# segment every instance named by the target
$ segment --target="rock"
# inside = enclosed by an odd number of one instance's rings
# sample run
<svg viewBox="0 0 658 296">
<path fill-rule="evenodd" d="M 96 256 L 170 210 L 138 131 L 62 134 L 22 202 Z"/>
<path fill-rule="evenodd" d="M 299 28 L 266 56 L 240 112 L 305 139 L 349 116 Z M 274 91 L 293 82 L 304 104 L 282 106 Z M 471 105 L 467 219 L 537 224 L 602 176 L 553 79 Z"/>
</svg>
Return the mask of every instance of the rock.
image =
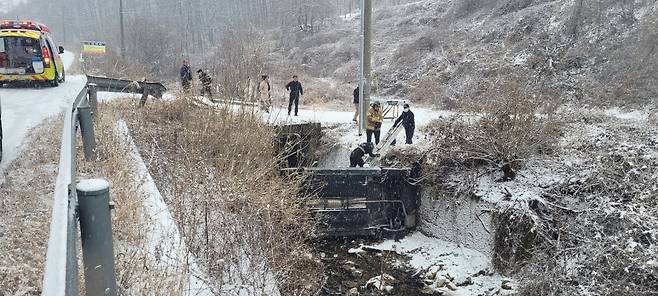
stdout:
<svg viewBox="0 0 658 296">
<path fill-rule="evenodd" d="M 434 280 L 433 287 L 438 288 L 444 287 L 448 282 L 449 284 L 449 280 L 445 277 L 441 275 L 440 275 Z"/>
<path fill-rule="evenodd" d="M 501 288 L 505 290 L 512 290 L 513 288 L 511 282 L 512 281 L 507 280 L 503 280 L 501 284 Z"/>
<path fill-rule="evenodd" d="M 359 287 L 359 283 L 354 281 L 345 281 L 344 283 L 345 287 L 350 288 L 355 288 Z"/>
<path fill-rule="evenodd" d="M 386 284 L 395 281 L 395 278 L 387 274 L 382 274 L 384 275 L 374 277 L 368 280 L 366 284 L 366 288 L 370 288 L 370 287 L 381 290 L 385 290 L 387 286 Z"/>
<path fill-rule="evenodd" d="M 355 287 L 356 288 L 352 288 L 347 292 L 347 296 L 358 296 L 360 295 L 357 288 Z"/>
<path fill-rule="evenodd" d="M 440 266 L 432 266 L 428 271 L 426 274 L 426 278 L 431 279 L 435 279 L 438 272 L 438 271 L 442 270 L 442 265 L 438 265 Z"/>
<path fill-rule="evenodd" d="M 483 269 L 476 273 L 472 274 L 472 277 L 477 277 L 487 275 L 488 271 L 485 269 Z"/>
<path fill-rule="evenodd" d="M 457 289 L 457 286 L 451 282 L 450 282 L 446 284 L 446 287 L 451 290 L 454 291 L 458 290 Z"/>
<path fill-rule="evenodd" d="M 472 279 L 470 276 L 460 275 L 458 276 L 456 276 L 453 281 L 454 282 L 456 286 L 467 286 L 473 284 Z"/>
<path fill-rule="evenodd" d="M 427 287 L 423 287 L 420 291 L 421 294 L 426 295 L 430 295 L 434 296 L 443 295 L 443 293 L 439 291 L 437 291 L 430 287 L 426 286 Z"/>
<path fill-rule="evenodd" d="M 351 273 L 353 277 L 357 278 L 361 277 L 363 273 L 362 271 L 355 268 L 352 268 Z"/>
</svg>

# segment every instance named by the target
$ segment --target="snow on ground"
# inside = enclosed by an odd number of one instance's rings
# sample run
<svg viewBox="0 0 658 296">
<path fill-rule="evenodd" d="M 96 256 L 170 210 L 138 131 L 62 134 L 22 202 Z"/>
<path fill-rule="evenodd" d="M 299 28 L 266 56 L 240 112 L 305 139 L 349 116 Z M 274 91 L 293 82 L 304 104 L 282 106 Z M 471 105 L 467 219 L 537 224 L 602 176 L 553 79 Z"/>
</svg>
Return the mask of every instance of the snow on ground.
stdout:
<svg viewBox="0 0 658 296">
<path fill-rule="evenodd" d="M 150 259 L 159 263 L 161 268 L 172 271 L 172 277 L 182 272 L 188 274 L 188 280 L 183 295 L 188 296 L 196 295 L 201 296 L 214 295 L 204 280 L 205 276 L 200 270 L 195 257 L 189 253 L 181 236 L 177 226 L 165 202 L 139 153 L 138 149 L 131 137 L 126 123 L 122 120 L 117 123 L 116 131 L 130 147 L 130 156 L 135 166 L 138 178 L 134 181 L 140 182 L 139 190 L 144 198 L 144 206 L 147 220 L 143 222 L 148 229 L 147 236 Z"/>
<path fill-rule="evenodd" d="M 82 75 L 67 75 L 66 82 L 57 87 L 46 87 L 38 89 L 32 88 L 0 88 L 0 101 L 2 112 L 3 146 L 3 159 L 0 165 L 0 173 L 4 171 L 8 166 L 17 156 L 22 148 L 23 141 L 30 130 L 47 118 L 58 114 L 70 107 L 77 95 L 86 83 L 86 78 Z M 66 52 L 62 55 L 65 65 L 65 69 L 69 69 L 74 60 L 74 54 Z"/>
<path fill-rule="evenodd" d="M 381 243 L 367 247 L 367 248 L 385 251 L 392 251 L 410 258 L 409 264 L 426 278 L 434 282 L 430 285 L 435 291 L 442 292 L 446 295 L 463 296 L 482 295 L 500 288 L 502 283 L 510 280 L 500 275 L 491 273 L 494 269 L 490 264 L 490 258 L 486 255 L 477 251 L 455 244 L 426 236 L 417 231 L 398 241 L 388 240 Z M 349 253 L 359 253 L 363 247 L 352 249 Z"/>
</svg>

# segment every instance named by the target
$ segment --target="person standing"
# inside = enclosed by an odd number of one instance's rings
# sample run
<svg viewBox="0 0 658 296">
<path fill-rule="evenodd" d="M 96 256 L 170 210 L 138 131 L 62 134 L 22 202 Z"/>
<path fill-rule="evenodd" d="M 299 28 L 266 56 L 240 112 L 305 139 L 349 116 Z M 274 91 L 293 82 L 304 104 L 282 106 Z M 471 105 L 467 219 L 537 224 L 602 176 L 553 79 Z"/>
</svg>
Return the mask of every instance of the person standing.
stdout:
<svg viewBox="0 0 658 296">
<path fill-rule="evenodd" d="M 353 116 L 353 121 L 357 122 L 358 121 L 359 111 L 360 93 L 359 86 L 357 86 L 353 91 L 353 102 L 355 109 L 354 118 Z"/>
<path fill-rule="evenodd" d="M 208 98 L 212 99 L 212 79 L 210 75 L 201 69 L 200 68 L 197 72 L 199 80 L 200 80 L 202 86 L 201 89 L 201 94 L 202 96 L 206 94 L 208 95 Z"/>
<path fill-rule="evenodd" d="M 374 134 L 375 140 L 375 145 L 379 144 L 382 124 L 384 118 L 383 111 L 379 102 L 374 102 L 368 112 L 366 116 L 366 128 L 367 142 L 370 143 L 372 142 L 372 137 Z"/>
<path fill-rule="evenodd" d="M 180 71 L 180 75 L 181 83 L 183 90 L 188 91 L 190 87 L 190 84 L 192 80 L 192 73 L 191 69 L 187 60 L 182 60 L 182 65 Z"/>
<path fill-rule="evenodd" d="M 303 90 L 302 85 L 298 80 L 298 76 L 293 74 L 292 78 L 292 82 L 291 80 L 286 86 L 286 90 L 290 92 L 288 112 L 288 115 L 292 114 L 291 113 L 293 103 L 295 105 L 294 114 L 296 116 L 298 116 L 298 108 L 300 95 L 303 95 Z"/>
<path fill-rule="evenodd" d="M 264 112 L 269 113 L 270 105 L 271 107 L 271 95 L 270 93 L 271 89 L 268 77 L 267 75 L 262 75 L 262 79 L 258 87 L 259 94 L 260 98 L 260 102 L 261 110 L 266 111 Z"/>
<path fill-rule="evenodd" d="M 415 129 L 415 122 L 414 113 L 410 111 L 409 104 L 405 103 L 403 106 L 403 110 L 402 115 L 394 122 L 393 128 L 397 127 L 401 123 L 405 130 L 406 140 L 406 144 L 413 144 L 412 140 Z M 396 141 L 394 140 L 391 145 L 395 145 Z"/>
<path fill-rule="evenodd" d="M 357 167 L 355 166 L 363 167 L 365 163 L 362 157 L 367 154 L 371 157 L 379 157 L 379 154 L 374 154 L 373 149 L 374 151 L 374 145 L 370 142 L 360 144 L 357 148 L 352 151 L 350 155 L 350 167 Z"/>
</svg>

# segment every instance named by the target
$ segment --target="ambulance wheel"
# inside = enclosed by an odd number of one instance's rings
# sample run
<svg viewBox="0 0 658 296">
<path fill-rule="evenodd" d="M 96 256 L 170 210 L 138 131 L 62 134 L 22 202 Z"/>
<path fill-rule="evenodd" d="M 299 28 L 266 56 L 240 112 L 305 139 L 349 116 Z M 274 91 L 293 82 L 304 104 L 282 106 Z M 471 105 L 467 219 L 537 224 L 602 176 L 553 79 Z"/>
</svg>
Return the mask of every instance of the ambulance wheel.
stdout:
<svg viewBox="0 0 658 296">
<path fill-rule="evenodd" d="M 55 74 L 54 78 L 50 83 L 52 87 L 55 87 L 59 86 L 59 76 L 58 72 L 55 72 Z"/>
</svg>

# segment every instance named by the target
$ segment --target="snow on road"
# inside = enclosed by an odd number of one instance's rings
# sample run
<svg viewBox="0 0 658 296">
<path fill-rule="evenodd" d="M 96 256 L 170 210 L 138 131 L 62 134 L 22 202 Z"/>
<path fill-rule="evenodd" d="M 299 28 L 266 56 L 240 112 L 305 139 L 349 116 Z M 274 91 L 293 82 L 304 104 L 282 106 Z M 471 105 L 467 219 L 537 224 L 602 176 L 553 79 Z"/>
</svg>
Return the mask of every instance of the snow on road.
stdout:
<svg viewBox="0 0 658 296">
<path fill-rule="evenodd" d="M 67 75 L 66 82 L 57 87 L 46 87 L 38 89 L 34 88 L 0 88 L 0 101 L 2 112 L 3 146 L 3 158 L 0 164 L 0 172 L 1 174 L 17 156 L 21 149 L 29 149 L 29 147 L 22 147 L 22 143 L 30 130 L 47 118 L 57 115 L 70 107 L 74 99 L 86 83 L 86 78 L 82 75 Z M 62 55 L 65 65 L 65 69 L 69 69 L 75 59 L 74 54 L 67 52 Z M 58 149 L 58 147 L 53 147 L 53 149 Z"/>
</svg>

